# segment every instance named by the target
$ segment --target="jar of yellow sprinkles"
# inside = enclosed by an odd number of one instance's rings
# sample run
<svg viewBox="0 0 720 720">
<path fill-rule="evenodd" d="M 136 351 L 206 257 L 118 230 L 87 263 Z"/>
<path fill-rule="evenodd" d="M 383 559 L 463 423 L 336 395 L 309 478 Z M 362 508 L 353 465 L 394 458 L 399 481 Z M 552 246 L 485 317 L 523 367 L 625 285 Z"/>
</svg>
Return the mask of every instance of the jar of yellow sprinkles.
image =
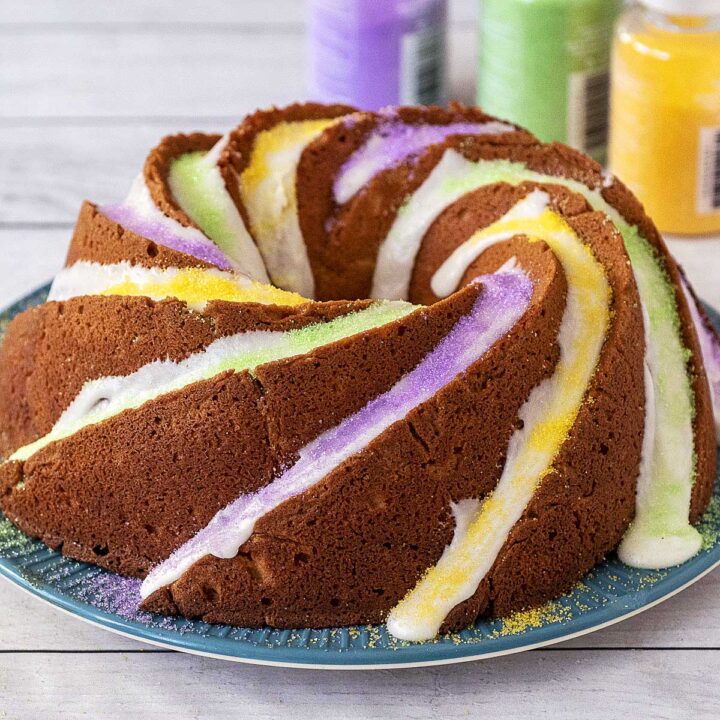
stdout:
<svg viewBox="0 0 720 720">
<path fill-rule="evenodd" d="M 662 232 L 682 234 L 720 233 L 720 0 L 643 0 L 623 13 L 616 27 L 611 70 L 611 112 L 609 158 L 610 169 L 636 193 Z"/>
</svg>

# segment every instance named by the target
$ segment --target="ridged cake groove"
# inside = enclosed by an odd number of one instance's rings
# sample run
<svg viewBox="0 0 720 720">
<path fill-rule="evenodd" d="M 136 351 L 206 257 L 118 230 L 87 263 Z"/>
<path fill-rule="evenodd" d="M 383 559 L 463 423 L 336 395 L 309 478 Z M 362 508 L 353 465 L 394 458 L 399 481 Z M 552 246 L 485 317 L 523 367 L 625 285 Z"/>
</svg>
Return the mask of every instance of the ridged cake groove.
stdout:
<svg viewBox="0 0 720 720">
<path fill-rule="evenodd" d="M 70 556 L 132 575 L 133 594 L 147 572 L 144 609 L 217 622 L 282 628 L 378 622 L 390 617 L 389 629 L 413 640 L 468 626 L 481 614 L 508 615 L 559 595 L 614 549 L 629 563 L 658 567 L 682 561 L 698 550 L 700 537 L 693 526 L 707 505 L 715 475 L 715 419 L 720 430 L 720 345 L 651 222 L 624 185 L 583 155 L 558 144 L 544 145 L 527 132 L 468 107 L 391 108 L 372 114 L 345 106 L 309 103 L 255 112 L 226 135 L 168 135 L 152 150 L 125 203 L 82 207 L 65 268 L 54 282 L 50 302 L 15 318 L 0 353 L 0 444 L 11 459 L 0 465 L 0 508 L 20 528 Z M 504 523 L 495 522 L 518 453 L 539 452 Z M 494 329 L 491 339 L 468 329 L 481 315 Z M 453 572 L 460 547 L 475 567 Z M 509 304 L 493 314 L 490 299 L 504 294 Z M 538 427 L 547 430 L 534 446 L 528 439 Z M 492 553 L 486 546 L 491 526 L 497 530 Z"/>
</svg>

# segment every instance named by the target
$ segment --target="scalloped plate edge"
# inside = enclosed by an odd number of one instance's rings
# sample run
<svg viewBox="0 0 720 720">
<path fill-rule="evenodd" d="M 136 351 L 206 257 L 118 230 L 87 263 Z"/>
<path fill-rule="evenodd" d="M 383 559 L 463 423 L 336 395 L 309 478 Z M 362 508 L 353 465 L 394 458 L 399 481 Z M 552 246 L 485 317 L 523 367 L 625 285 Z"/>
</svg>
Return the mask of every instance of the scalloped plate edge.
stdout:
<svg viewBox="0 0 720 720">
<path fill-rule="evenodd" d="M 572 623 L 580 628 L 569 631 L 564 622 L 534 629 L 527 634 L 542 635 L 543 639 L 523 643 L 520 635 L 514 636 L 512 646 L 483 652 L 481 643 L 475 646 L 441 646 L 429 644 L 413 644 L 404 648 L 363 649 L 346 652 L 338 652 L 320 659 L 320 649 L 298 648 L 276 648 L 239 643 L 232 648 L 238 652 L 216 652 L 192 645 L 211 642 L 214 638 L 183 635 L 141 626 L 133 627 L 122 617 L 76 600 L 50 585 L 32 583 L 10 559 L 0 557 L 0 575 L 21 589 L 63 613 L 127 638 L 165 649 L 201 656 L 249 664 L 308 669 L 349 670 L 392 669 L 441 665 L 493 658 L 546 647 L 588 634 L 625 620 L 653 607 L 672 597 L 699 580 L 720 565 L 720 542 L 710 549 L 715 553 L 704 553 L 682 565 L 669 569 L 671 574 L 644 591 L 637 591 L 624 600 L 618 598 L 606 606 L 572 619 Z M 37 303 L 39 295 L 50 286 L 46 284 L 14 302 L 0 313 L 0 319 L 8 318 Z M 720 322 L 720 315 L 706 304 L 714 324 Z M 390 656 L 397 653 L 397 657 L 406 656 L 409 660 L 397 662 Z M 367 654 L 368 662 L 357 661 L 357 656 Z M 430 655 L 429 659 L 414 659 L 423 654 Z M 332 658 L 332 662 L 323 661 Z"/>
<path fill-rule="evenodd" d="M 490 659 L 548 647 L 587 635 L 624 621 L 652 608 L 673 597 L 700 580 L 720 565 L 719 559 L 683 584 L 669 591 L 656 599 L 606 621 L 571 633 L 561 634 L 544 640 L 497 651 L 428 660 L 391 663 L 376 662 L 371 664 L 349 663 L 321 664 L 314 661 L 302 662 L 276 661 L 262 658 L 237 656 L 220 653 L 215 653 L 146 637 L 122 630 L 113 626 L 99 617 L 95 619 L 66 607 L 46 597 L 21 576 L 9 572 L 5 565 L 0 565 L 0 576 L 16 587 L 59 612 L 80 620 L 91 626 L 103 629 L 128 639 L 168 650 L 204 657 L 246 664 L 301 669 L 334 670 L 382 670 L 427 667 Z"/>
</svg>

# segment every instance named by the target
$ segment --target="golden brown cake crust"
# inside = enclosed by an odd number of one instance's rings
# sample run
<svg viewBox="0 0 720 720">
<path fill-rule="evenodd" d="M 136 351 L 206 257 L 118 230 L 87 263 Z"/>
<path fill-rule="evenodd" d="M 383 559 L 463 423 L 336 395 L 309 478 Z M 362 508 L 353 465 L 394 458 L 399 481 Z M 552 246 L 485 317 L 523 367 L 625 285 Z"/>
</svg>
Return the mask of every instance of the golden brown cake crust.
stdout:
<svg viewBox="0 0 720 720">
<path fill-rule="evenodd" d="M 296 186 L 300 222 L 316 282 L 316 297 L 323 299 L 366 297 L 370 294 L 373 271 L 380 243 L 390 230 L 399 209 L 409 195 L 422 184 L 447 148 L 460 146 L 468 136 L 456 135 L 428 148 L 418 156 L 378 173 L 359 193 L 342 205 L 337 206 L 333 194 L 333 181 L 345 161 L 361 146 L 380 119 L 376 114 L 363 114 L 328 129 L 304 150 L 298 166 Z M 475 108 L 471 108 L 455 103 L 447 109 L 433 106 L 422 108 L 401 107 L 394 112 L 399 121 L 411 124 L 446 125 L 455 122 L 485 123 L 496 119 Z M 536 141 L 528 131 L 516 128 L 511 132 L 483 135 L 483 141 L 489 144 L 519 144 Z"/>
<path fill-rule="evenodd" d="M 468 497 L 482 497 L 494 488 L 519 408 L 534 386 L 552 372 L 557 358 L 556 337 L 564 307 L 566 284 L 558 261 L 541 243 L 530 245 L 519 239 L 503 245 L 505 257 L 519 255 L 537 283 L 530 308 L 508 335 L 500 340 L 483 358 L 426 403 L 421 405 L 302 495 L 288 501 L 258 520 L 253 535 L 232 561 L 205 557 L 169 588 L 152 595 L 145 604 L 148 609 L 172 608 L 189 617 L 202 616 L 206 621 L 291 627 L 376 622 L 401 598 L 428 566 L 435 562 L 452 535 L 454 525 L 449 503 Z M 478 293 L 478 286 L 470 286 L 444 302 L 456 303 L 465 295 Z"/>
<path fill-rule="evenodd" d="M 168 247 L 132 232 L 109 218 L 93 203 L 85 201 L 82 206 L 78 217 L 65 261 L 65 266 L 70 266 L 79 261 L 95 262 L 102 264 L 112 264 L 126 261 L 134 265 L 148 267 L 171 268 L 197 267 L 204 268 L 216 266 L 191 255 Z"/>
<path fill-rule="evenodd" d="M 197 151 L 209 151 L 222 137 L 216 134 L 192 133 L 167 136 L 151 151 L 146 160 L 144 167 L 144 179 L 152 199 L 160 210 L 169 217 L 177 221 L 184 226 L 199 228 L 184 210 L 180 206 L 173 196 L 168 184 L 168 177 L 172 161 L 184 154 Z"/>
<path fill-rule="evenodd" d="M 203 312 L 192 311 L 181 301 L 169 299 L 158 302 L 142 297 L 102 296 L 84 296 L 61 302 L 49 302 L 21 313 L 9 325 L 0 352 L 0 456 L 7 456 L 13 451 L 47 433 L 86 382 L 105 376 L 130 374 L 151 361 L 169 358 L 177 362 L 202 349 L 218 338 L 250 330 L 291 330 L 366 308 L 370 301 L 344 301 L 324 303 L 310 303 L 293 307 L 219 301 L 210 301 Z"/>
<path fill-rule="evenodd" d="M 0 466 L 0 486 L 5 488 L 0 504 L 7 517 L 24 530 L 71 555 L 126 574 L 141 575 L 207 523 L 214 513 L 240 494 L 261 487 L 309 441 L 392 386 L 421 360 L 469 308 L 474 296 L 469 290 L 431 308 L 422 308 L 401 319 L 297 357 L 260 366 L 252 379 L 248 373 L 226 374 L 161 397 L 45 447 L 24 463 L 13 462 Z M 365 305 L 366 301 L 309 305 L 307 312 L 318 317 L 325 306 L 329 314 Z M 85 315 L 104 298 L 85 297 Z M 167 301 L 157 304 L 152 312 L 167 313 Z M 198 348 L 208 339 L 199 326 Z M 22 485 L 17 488 L 18 465 L 22 465 Z M 290 319 L 281 318 L 275 327 L 289 326 Z M 254 306 L 272 318 L 273 309 Z M 188 351 L 182 346 L 175 350 L 180 357 Z M 154 347 L 142 359 L 158 354 Z M 352 372 L 364 364 L 365 372 Z M 307 393 L 317 390 L 316 400 Z"/>
<path fill-rule="evenodd" d="M 281 122 L 297 122 L 311 120 L 328 119 L 350 115 L 357 112 L 356 108 L 342 104 L 324 104 L 308 102 L 306 103 L 297 103 L 281 108 L 273 107 L 266 110 L 259 110 L 246 117 L 241 124 L 230 133 L 227 144 L 218 161 L 218 166 L 225 181 L 226 187 L 237 207 L 248 229 L 252 234 L 252 230 L 247 211 L 240 193 L 238 183 L 240 176 L 250 162 L 256 137 L 262 132 L 270 129 Z"/>
</svg>

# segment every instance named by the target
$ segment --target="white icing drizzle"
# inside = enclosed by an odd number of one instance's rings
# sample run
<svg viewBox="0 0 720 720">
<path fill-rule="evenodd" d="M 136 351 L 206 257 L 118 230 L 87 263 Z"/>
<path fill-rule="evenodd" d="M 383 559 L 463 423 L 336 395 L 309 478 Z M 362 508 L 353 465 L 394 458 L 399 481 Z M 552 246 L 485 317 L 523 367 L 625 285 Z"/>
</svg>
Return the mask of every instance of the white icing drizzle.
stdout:
<svg viewBox="0 0 720 720">
<path fill-rule="evenodd" d="M 240 333 L 215 340 L 203 350 L 193 354 L 181 361 L 159 360 L 151 362 L 129 375 L 104 377 L 88 382 L 58 420 L 55 428 L 59 430 L 83 420 L 96 408 L 99 402 L 104 402 L 103 413 L 117 413 L 120 408 L 136 407 L 148 398 L 161 395 L 217 373 L 213 369 L 222 366 L 228 358 L 277 351 L 287 345 L 287 333 L 280 331 L 268 331 L 260 330 Z"/>
<path fill-rule="evenodd" d="M 511 271 L 519 267 L 518 260 L 516 256 L 512 256 L 505 261 L 495 272 L 498 273 Z"/>
<path fill-rule="evenodd" d="M 456 290 L 464 274 L 473 261 L 479 257 L 487 248 L 502 241 L 510 239 L 518 233 L 512 231 L 507 231 L 489 235 L 476 242 L 469 241 L 462 244 L 447 258 L 433 276 L 431 282 L 431 288 L 434 294 L 439 297 L 446 297 Z M 544 191 L 534 190 L 516 204 L 496 222 L 501 223 L 518 219 L 533 219 L 539 217 L 548 206 L 549 196 Z"/>
<path fill-rule="evenodd" d="M 410 641 L 428 640 L 436 636 L 444 619 L 453 608 L 473 595 L 484 577 L 488 574 L 512 530 L 535 493 L 537 483 L 526 480 L 541 478 L 553 461 L 557 448 L 553 442 L 538 447 L 538 433 L 548 416 L 559 418 L 571 408 L 580 405 L 599 358 L 607 328 L 594 326 L 595 315 L 604 304 L 604 312 L 608 317 L 609 289 L 604 273 L 592 279 L 605 285 L 606 296 L 584 288 L 579 273 L 585 266 L 577 260 L 580 241 L 570 230 L 556 230 L 551 232 L 558 249 L 553 250 L 566 271 L 568 282 L 566 304 L 557 338 L 560 355 L 554 374 L 534 387 L 518 414 L 522 426 L 511 435 L 502 474 L 493 493 L 476 508 L 476 513 L 457 522 L 452 540 L 433 569 L 391 612 L 387 620 L 388 631 L 397 638 Z M 486 513 L 480 547 L 474 546 L 473 566 L 462 579 L 431 599 L 433 583 L 439 584 L 442 580 L 436 576 L 428 585 L 428 579 L 435 569 L 459 567 L 461 562 L 457 557 L 468 554 L 470 532 L 486 503 L 493 508 Z M 518 215 L 531 221 L 549 204 L 549 196 L 544 191 L 534 190 L 526 200 L 519 202 Z M 481 251 L 506 238 L 504 234 L 487 235 L 488 243 L 483 242 Z M 534 237 L 548 239 L 548 234 L 540 229 Z M 567 382 L 576 372 L 582 380 Z M 465 244 L 476 246 L 472 236 Z M 593 328 L 592 334 L 585 333 L 586 328 Z"/>
<path fill-rule="evenodd" d="M 442 563 L 445 558 L 452 555 L 460 544 L 462 538 L 466 536 L 473 520 L 476 516 L 481 506 L 481 500 L 473 498 L 468 498 L 460 501 L 451 503 L 451 509 L 455 522 L 453 536 L 450 543 L 445 548 L 437 564 Z M 397 637 L 401 637 L 393 631 L 391 626 L 392 618 L 388 622 L 388 630 Z"/>
<path fill-rule="evenodd" d="M 50 433 L 37 441 L 18 450 L 10 459 L 24 460 L 51 442 L 69 436 L 85 426 L 98 423 L 128 409 L 137 408 L 150 400 L 221 372 L 223 363 L 229 357 L 270 351 L 280 348 L 286 341 L 286 333 L 273 331 L 252 331 L 217 339 L 201 351 L 191 355 L 183 361 L 161 360 L 154 361 L 125 376 L 108 376 L 87 382 L 55 424 Z"/>
<path fill-rule="evenodd" d="M 337 204 L 343 204 L 347 202 L 363 188 L 382 167 L 382 156 L 380 152 L 385 142 L 383 137 L 373 133 L 361 148 L 367 156 L 362 162 L 358 162 L 352 169 L 345 172 L 335 188 L 334 199 Z"/>
<path fill-rule="evenodd" d="M 229 370 L 253 370 L 259 365 L 309 352 L 317 347 L 351 336 L 408 314 L 415 307 L 406 303 L 376 303 L 366 308 L 324 323 L 320 332 L 312 332 L 312 326 L 289 331 L 253 330 L 217 339 L 201 350 L 180 361 L 167 360 L 154 360 L 128 375 L 102 377 L 86 383 L 57 421 L 49 433 L 36 441 L 19 449 L 11 456 L 10 460 L 24 460 L 50 443 L 67 437 L 88 425 L 99 423 L 125 410 L 139 407 L 150 400 Z"/>
<path fill-rule="evenodd" d="M 86 261 L 79 261 L 69 267 L 63 268 L 55 277 L 48 296 L 48 301 L 63 301 L 77 296 L 102 294 L 111 288 L 126 282 L 131 282 L 141 288 L 150 283 L 169 283 L 180 271 L 176 268 L 150 268 L 134 265 L 127 261 L 113 264 L 103 264 Z M 251 288 L 254 282 L 242 275 L 209 268 L 201 271 L 205 274 L 231 282 L 241 288 Z M 194 310 L 202 311 L 208 300 L 198 303 L 186 303 Z M 164 299 L 165 295 L 158 296 L 147 295 L 156 300 Z"/>
<path fill-rule="evenodd" d="M 475 167 L 456 151 L 448 150 L 423 183 L 400 210 L 388 234 L 380 246 L 372 283 L 371 298 L 407 299 L 410 280 L 416 257 L 423 237 L 442 210 L 466 194 L 467 190 L 461 187 L 454 193 L 443 192 L 443 186 L 448 178 L 462 176 L 469 165 Z"/>
<path fill-rule="evenodd" d="M 236 270 L 260 282 L 269 283 L 269 278 L 261 254 L 245 225 L 244 221 L 227 189 L 225 182 L 217 163 L 229 139 L 229 134 L 225 134 L 199 161 L 203 171 L 201 180 L 205 186 L 200 191 L 212 197 L 217 211 L 221 214 L 223 223 L 236 242 L 233 247 L 221 248 Z M 168 177 L 168 184 L 175 199 L 187 213 L 183 200 L 184 192 L 181 184 L 176 182 L 171 171 Z M 192 218 L 199 225 L 198 219 Z"/>
<path fill-rule="evenodd" d="M 208 243 L 209 239 L 203 232 L 194 227 L 184 225 L 163 213 L 155 204 L 146 185 L 144 177 L 141 172 L 134 180 L 124 203 L 139 216 L 147 220 L 163 225 L 174 235 L 180 238 L 191 242 Z"/>
<path fill-rule="evenodd" d="M 229 130 L 221 137 L 211 149 L 207 152 L 203 158 L 208 164 L 216 167 L 219 160 L 229 141 L 231 132 Z"/>
<path fill-rule="evenodd" d="M 613 174 L 607 170 L 604 169 L 601 173 L 602 179 L 602 188 L 606 189 L 612 186 L 615 182 L 615 178 Z"/>
<path fill-rule="evenodd" d="M 294 291 L 305 297 L 314 298 L 315 283 L 304 239 L 299 224 L 296 193 L 296 177 L 297 167 L 304 149 L 323 132 L 324 128 L 309 136 L 302 137 L 301 141 L 287 144 L 281 149 L 265 152 L 263 160 L 268 169 L 264 178 L 249 188 L 243 180 L 246 171 L 240 176 L 239 189 L 249 216 L 251 228 L 266 267 L 274 285 L 282 289 Z M 298 126 L 303 123 L 291 123 Z"/>
<path fill-rule="evenodd" d="M 84 295 L 96 295 L 115 285 L 130 279 L 135 282 L 143 281 L 147 278 L 152 278 L 158 280 L 168 280 L 174 277 L 177 272 L 175 268 L 166 269 L 154 268 L 146 268 L 133 265 L 128 261 L 111 264 L 103 264 L 87 261 L 79 261 L 74 264 L 64 268 L 56 275 L 49 292 L 48 301 L 62 301 Z"/>
<path fill-rule="evenodd" d="M 692 458 L 687 452 L 688 447 L 693 447 L 692 428 L 685 428 L 682 434 L 676 427 L 673 434 L 681 436 L 673 443 L 673 435 L 667 432 L 668 419 L 663 417 L 663 408 L 656 403 L 655 383 L 661 371 L 657 350 L 653 343 L 646 342 L 644 367 L 645 403 L 645 422 L 640 466 L 636 486 L 636 508 L 635 517 L 618 548 L 618 557 L 623 563 L 636 568 L 653 569 L 669 567 L 683 563 L 693 557 L 701 549 L 702 539 L 698 531 L 689 524 L 686 510 L 690 504 L 691 487 L 676 483 L 674 493 L 678 506 L 682 509 L 683 517 L 668 534 L 653 527 L 654 513 L 652 494 L 655 475 L 663 472 L 663 467 L 681 467 L 677 477 L 682 478 L 692 472 Z M 650 337 L 650 319 L 644 306 L 642 306 L 645 338 Z"/>
<path fill-rule="evenodd" d="M 343 173 L 335 187 L 334 198 L 336 203 L 343 204 L 347 202 L 359 192 L 376 175 L 385 168 L 386 160 L 382 149 L 388 140 L 376 132 L 373 132 L 365 143 L 353 155 L 359 158 L 352 168 Z M 512 126 L 497 120 L 485 123 L 477 124 L 473 131 L 457 129 L 457 135 L 471 134 L 476 135 L 497 134 L 510 132 L 514 130 Z M 441 138 L 435 142 L 442 142 L 445 138 Z M 407 158 L 401 158 L 402 162 Z M 350 161 L 354 160 L 352 155 Z"/>
</svg>

